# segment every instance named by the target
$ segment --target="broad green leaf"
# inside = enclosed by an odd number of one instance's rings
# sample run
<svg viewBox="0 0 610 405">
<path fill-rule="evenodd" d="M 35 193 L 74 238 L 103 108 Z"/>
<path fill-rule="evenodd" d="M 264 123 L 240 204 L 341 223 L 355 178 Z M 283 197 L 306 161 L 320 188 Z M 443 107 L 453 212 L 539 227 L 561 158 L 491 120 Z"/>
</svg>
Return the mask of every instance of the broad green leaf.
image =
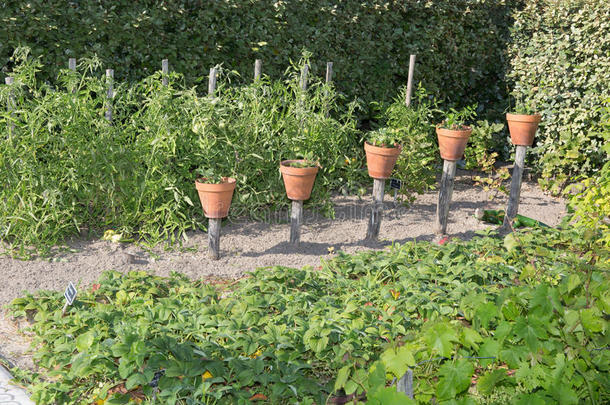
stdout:
<svg viewBox="0 0 610 405">
<path fill-rule="evenodd" d="M 384 365 L 387 372 L 392 373 L 397 378 L 401 378 L 406 372 L 408 367 L 413 367 L 416 363 L 411 351 L 405 346 L 402 346 L 398 348 L 390 348 L 383 352 L 380 358 Z"/>
<path fill-rule="evenodd" d="M 429 347 L 442 356 L 447 357 L 451 357 L 453 350 L 453 345 L 458 342 L 458 337 L 456 332 L 450 324 L 446 323 L 437 323 L 426 331 L 425 339 Z"/>
<path fill-rule="evenodd" d="M 440 368 L 438 373 L 440 377 L 436 390 L 436 394 L 439 400 L 446 400 L 454 398 L 458 394 L 468 389 L 474 369 L 473 365 L 467 360 L 462 359 L 454 363 L 446 363 Z"/>
<path fill-rule="evenodd" d="M 601 316 L 600 311 L 596 308 L 588 308 L 580 311 L 580 318 L 583 326 L 588 332 L 593 333 L 599 333 L 605 331 L 606 327 L 606 323 Z"/>
<path fill-rule="evenodd" d="M 497 369 L 489 372 L 485 374 L 480 377 L 477 383 L 477 390 L 483 395 L 489 395 L 493 390 L 495 386 L 506 378 L 507 374 L 505 369 Z"/>
<path fill-rule="evenodd" d="M 89 331 L 87 332 L 82 334 L 77 337 L 75 342 L 76 348 L 79 352 L 83 352 L 90 348 L 93 343 L 94 337 L 94 333 L 93 331 Z"/>
</svg>

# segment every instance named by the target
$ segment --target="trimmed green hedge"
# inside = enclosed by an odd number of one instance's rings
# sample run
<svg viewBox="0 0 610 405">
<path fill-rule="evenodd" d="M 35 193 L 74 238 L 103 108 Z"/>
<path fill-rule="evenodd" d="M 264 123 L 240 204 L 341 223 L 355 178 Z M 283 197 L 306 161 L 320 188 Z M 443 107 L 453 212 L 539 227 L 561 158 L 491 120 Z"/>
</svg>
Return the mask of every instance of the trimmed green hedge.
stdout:
<svg viewBox="0 0 610 405">
<path fill-rule="evenodd" d="M 60 68 L 67 66 L 68 58 L 99 55 L 105 68 L 114 68 L 117 79 L 140 79 L 159 69 L 163 58 L 168 58 L 172 69 L 184 74 L 191 84 L 204 76 L 214 64 L 220 63 L 241 73 L 247 80 L 252 77 L 255 57 L 263 59 L 263 72 L 278 78 L 291 60 L 298 60 L 303 49 L 311 50 L 314 73 L 322 75 L 327 61 L 334 61 L 336 84 L 350 98 L 359 97 L 365 100 L 391 100 L 396 94 L 396 88 L 407 81 L 409 54 L 416 53 L 418 58 L 415 78 L 432 94 L 461 105 L 477 102 L 483 108 L 505 99 L 502 57 L 510 23 L 510 9 L 515 0 L 439 0 L 434 2 L 369 0 L 304 0 L 296 1 L 256 0 L 197 1 L 189 0 L 169 0 L 161 3 L 150 1 L 91 1 L 31 0 L 27 1 L 6 1 L 0 12 L 0 65 L 5 66 L 17 45 L 30 46 L 33 56 L 41 56 L 46 71 L 41 73 L 43 79 L 54 81 Z"/>
<path fill-rule="evenodd" d="M 600 169 L 606 157 L 602 149 L 604 141 L 601 127 L 604 103 L 610 96 L 610 8 L 607 2 L 596 0 L 530 0 L 522 11 L 516 12 L 511 44 L 508 50 L 510 64 L 509 79 L 513 81 L 516 97 L 532 98 L 543 118 L 531 156 L 537 162 L 538 170 L 543 174 L 542 184 L 546 186 L 563 184 L 577 174 L 591 174 Z"/>
</svg>

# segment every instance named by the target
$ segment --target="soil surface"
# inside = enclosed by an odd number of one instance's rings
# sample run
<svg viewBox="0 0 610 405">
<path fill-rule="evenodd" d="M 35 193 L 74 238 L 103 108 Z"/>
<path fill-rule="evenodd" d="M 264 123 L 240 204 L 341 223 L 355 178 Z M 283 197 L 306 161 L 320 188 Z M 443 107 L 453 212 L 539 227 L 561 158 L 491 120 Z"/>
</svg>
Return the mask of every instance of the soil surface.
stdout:
<svg viewBox="0 0 610 405">
<path fill-rule="evenodd" d="M 365 241 L 371 197 L 338 196 L 333 199 L 336 212 L 336 219 L 328 219 L 305 208 L 300 246 L 289 245 L 289 212 L 272 214 L 264 223 L 245 220 L 223 221 L 220 260 L 214 261 L 207 257 L 207 234 L 193 231 L 182 248 L 166 251 L 161 247 L 148 251 L 134 244 L 123 244 L 100 240 L 79 240 L 69 244 L 70 251 L 59 253 L 49 258 L 24 261 L 4 256 L 0 257 L 0 307 L 25 291 L 34 292 L 40 289 L 64 290 L 70 281 L 82 288 L 96 281 L 102 272 L 110 269 L 125 272 L 132 270 L 143 270 L 160 275 L 168 275 L 172 271 L 178 271 L 192 278 L 237 278 L 258 267 L 280 265 L 294 267 L 319 266 L 321 258 L 330 258 L 339 251 L 349 253 L 371 249 L 382 249 L 392 242 L 403 243 L 414 239 L 431 241 L 435 238 L 434 225 L 438 191 L 431 191 L 419 196 L 409 207 L 394 203 L 391 193 L 387 194 L 379 241 L 374 243 Z M 489 198 L 496 192 L 487 192 L 472 184 L 471 173 L 458 170 L 453 195 L 447 232 L 451 238 L 471 239 L 477 231 L 496 226 L 478 221 L 474 216 L 475 209 L 505 209 L 507 196 L 501 194 L 493 199 Z M 544 194 L 535 183 L 524 181 L 521 192 L 520 213 L 553 226 L 557 225 L 566 213 L 565 201 Z M 0 309 L 0 359 L 27 368 L 34 367 L 26 351 L 29 343 L 26 335 L 17 332 L 21 328 Z"/>
</svg>

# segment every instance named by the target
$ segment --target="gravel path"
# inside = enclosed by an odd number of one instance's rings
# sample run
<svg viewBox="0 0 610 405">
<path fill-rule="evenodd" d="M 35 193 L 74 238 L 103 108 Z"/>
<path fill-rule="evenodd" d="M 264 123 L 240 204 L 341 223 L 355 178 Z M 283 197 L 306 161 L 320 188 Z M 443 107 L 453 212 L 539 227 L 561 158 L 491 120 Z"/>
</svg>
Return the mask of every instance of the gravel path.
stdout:
<svg viewBox="0 0 610 405">
<path fill-rule="evenodd" d="M 436 190 L 420 196 L 409 208 L 393 204 L 391 195 L 387 195 L 380 235 L 380 243 L 368 244 L 363 241 L 367 226 L 367 215 L 370 198 L 346 197 L 335 197 L 336 219 L 330 220 L 305 209 L 300 247 L 293 247 L 287 243 L 289 233 L 288 212 L 276 216 L 265 222 L 236 221 L 223 223 L 221 243 L 221 260 L 214 261 L 207 258 L 207 234 L 200 232 L 191 233 L 183 251 L 165 251 L 158 247 L 152 255 L 134 244 L 119 244 L 99 240 L 74 242 L 69 245 L 76 252 L 65 252 L 48 259 L 25 261 L 0 256 L 0 273 L 4 282 L 0 283 L 0 305 L 20 295 L 23 290 L 34 291 L 40 289 L 65 289 L 69 281 L 86 285 L 95 281 L 103 270 L 113 269 L 124 272 L 133 269 L 150 271 L 160 275 L 168 275 L 173 269 L 194 278 L 219 277 L 236 278 L 257 267 L 279 265 L 295 267 L 319 265 L 320 257 L 330 257 L 332 251 L 352 252 L 369 249 L 380 249 L 391 241 L 432 240 L 437 197 Z M 505 208 L 506 197 L 501 195 L 490 202 L 488 192 L 473 186 L 468 173 L 459 170 L 455 186 L 449 219 L 448 232 L 451 236 L 466 239 L 471 238 L 476 230 L 484 229 L 490 226 L 476 220 L 473 215 L 476 208 L 492 209 Z M 565 212 L 565 204 L 563 200 L 546 195 L 533 183 L 524 182 L 521 196 L 520 213 L 542 221 L 552 226 L 558 224 Z"/>
</svg>

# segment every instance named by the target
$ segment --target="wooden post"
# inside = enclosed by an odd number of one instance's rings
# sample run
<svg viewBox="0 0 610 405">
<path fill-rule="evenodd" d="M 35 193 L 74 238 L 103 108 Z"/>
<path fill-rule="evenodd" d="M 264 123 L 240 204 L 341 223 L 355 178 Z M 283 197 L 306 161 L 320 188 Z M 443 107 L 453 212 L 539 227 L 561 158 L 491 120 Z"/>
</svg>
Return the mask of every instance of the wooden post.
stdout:
<svg viewBox="0 0 610 405">
<path fill-rule="evenodd" d="M 397 383 L 397 391 L 405 393 L 409 398 L 413 399 L 413 373 L 411 369 L 407 369 L 406 373 L 403 375 Z"/>
<path fill-rule="evenodd" d="M 168 86 L 169 82 L 168 73 L 169 75 L 169 64 L 168 59 L 163 59 L 162 62 L 162 85 L 164 86 Z"/>
<path fill-rule="evenodd" d="M 300 85 L 301 89 L 303 92 L 306 91 L 307 87 L 307 80 L 309 69 L 309 65 L 307 64 L 305 64 L 302 69 L 301 72 L 300 81 Z"/>
<path fill-rule="evenodd" d="M 302 223 L 303 211 L 303 201 L 297 200 L 293 200 L 291 208 L 291 218 L 290 239 L 290 243 L 297 245 L 300 243 L 300 228 Z"/>
<path fill-rule="evenodd" d="M 381 222 L 383 213 L 383 204 L 385 183 L 385 179 L 374 179 L 373 192 L 373 201 L 371 205 L 371 212 L 368 225 L 366 239 L 371 240 L 377 240 L 379 235 Z"/>
<path fill-rule="evenodd" d="M 440 187 L 437 208 L 435 232 L 440 235 L 445 235 L 446 233 L 450 202 L 451 202 L 452 195 L 456 170 L 457 161 L 444 160 L 443 170 Z"/>
<path fill-rule="evenodd" d="M 407 91 L 406 98 L 405 103 L 406 101 L 406 106 L 410 106 L 411 102 L 412 91 L 413 83 L 413 76 L 416 57 L 416 55 L 410 55 L 409 69 L 408 74 L 408 78 Z"/>
<path fill-rule="evenodd" d="M 76 58 L 69 58 L 69 69 L 73 71 L 77 70 L 76 69 Z"/>
<path fill-rule="evenodd" d="M 8 125 L 8 129 L 9 139 L 12 139 L 15 127 L 14 118 L 15 100 L 12 88 L 9 93 L 7 108 L 10 114 L 10 121 Z M 12 87 L 14 83 L 14 77 L 5 77 L 5 84 Z"/>
<path fill-rule="evenodd" d="M 508 204 L 506 214 L 504 218 L 503 225 L 504 228 L 510 229 L 512 224 L 512 220 L 516 217 L 518 210 L 524 165 L 527 147 L 522 145 L 516 145 L 515 163 L 513 169 Z"/>
<path fill-rule="evenodd" d="M 210 68 L 209 80 L 208 91 L 208 95 L 211 96 L 214 94 L 216 88 L 217 80 L 217 69 L 217 67 Z"/>
<path fill-rule="evenodd" d="M 326 77 L 326 84 L 330 84 L 332 82 L 333 66 L 333 62 L 327 62 Z"/>
<path fill-rule="evenodd" d="M 221 226 L 222 218 L 210 218 L 208 225 L 208 231 L 209 253 L 209 257 L 214 260 L 218 260 L 220 257 L 220 238 Z"/>
<path fill-rule="evenodd" d="M 262 61 L 261 59 L 257 59 L 255 60 L 254 75 L 254 79 L 255 81 L 260 79 L 261 78 L 262 70 Z"/>
<path fill-rule="evenodd" d="M 114 70 L 112 69 L 106 69 L 106 79 L 108 88 L 107 91 L 107 110 L 105 114 L 105 118 L 112 124 L 112 113 L 113 115 L 112 106 L 112 101 L 114 94 L 113 88 Z"/>
</svg>

